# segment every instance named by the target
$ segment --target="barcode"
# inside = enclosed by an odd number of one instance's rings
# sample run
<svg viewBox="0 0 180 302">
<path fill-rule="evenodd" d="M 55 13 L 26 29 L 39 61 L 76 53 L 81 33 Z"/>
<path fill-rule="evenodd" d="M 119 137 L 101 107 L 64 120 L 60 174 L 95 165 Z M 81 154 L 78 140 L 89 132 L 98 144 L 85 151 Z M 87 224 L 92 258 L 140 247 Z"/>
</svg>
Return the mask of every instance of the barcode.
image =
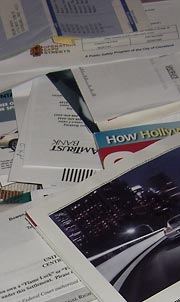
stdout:
<svg viewBox="0 0 180 302">
<path fill-rule="evenodd" d="M 62 179 L 61 179 L 62 181 L 73 182 L 80 182 L 86 179 L 94 174 L 95 174 L 96 170 L 90 169 L 81 169 L 65 168 L 63 171 Z"/>
</svg>

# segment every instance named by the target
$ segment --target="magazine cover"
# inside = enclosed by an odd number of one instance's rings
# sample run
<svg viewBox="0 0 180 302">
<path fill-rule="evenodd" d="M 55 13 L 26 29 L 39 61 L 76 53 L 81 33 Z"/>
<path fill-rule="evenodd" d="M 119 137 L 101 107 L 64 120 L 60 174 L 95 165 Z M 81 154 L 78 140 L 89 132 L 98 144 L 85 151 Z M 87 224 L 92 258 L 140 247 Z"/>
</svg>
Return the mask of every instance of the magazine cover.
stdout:
<svg viewBox="0 0 180 302">
<path fill-rule="evenodd" d="M 115 165 L 98 173 L 83 183 L 81 187 L 77 185 L 72 190 L 60 195 L 54 195 L 48 202 L 42 206 L 32 208 L 27 213 L 28 218 L 37 230 L 47 241 L 52 247 L 78 274 L 101 302 L 116 301 L 141 302 L 143 301 L 154 302 L 174 302 L 180 299 L 180 217 L 180 183 L 179 179 L 180 153 L 179 133 L 154 144 L 130 157 L 119 162 Z"/>
<path fill-rule="evenodd" d="M 104 168 L 109 166 L 121 159 L 127 157 L 133 153 L 143 149 L 157 141 L 180 132 L 180 121 L 170 122 L 154 124 L 149 124 L 131 127 L 119 129 L 105 131 L 99 132 L 94 133 L 94 136 L 98 151 L 102 164 Z"/>
</svg>

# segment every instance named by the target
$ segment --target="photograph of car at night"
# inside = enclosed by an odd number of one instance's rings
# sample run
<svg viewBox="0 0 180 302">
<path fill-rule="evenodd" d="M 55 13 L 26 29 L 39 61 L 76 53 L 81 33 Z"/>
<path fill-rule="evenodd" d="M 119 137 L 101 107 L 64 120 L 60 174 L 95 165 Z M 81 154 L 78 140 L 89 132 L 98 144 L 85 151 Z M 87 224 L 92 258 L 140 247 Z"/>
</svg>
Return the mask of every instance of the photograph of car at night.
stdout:
<svg viewBox="0 0 180 302">
<path fill-rule="evenodd" d="M 164 233 L 165 231 L 165 236 L 170 239 L 174 239 L 180 236 L 180 215 L 178 215 L 174 217 L 169 220 L 168 220 L 167 224 L 167 228 L 165 228 Z"/>
<path fill-rule="evenodd" d="M 105 184 L 95 190 L 82 198 L 62 209 L 50 215 L 50 217 L 55 223 L 97 269 L 116 289 L 128 302 L 141 302 L 156 294 L 166 288 L 172 285 L 180 280 L 180 188 L 179 169 L 176 168 L 180 166 L 180 147 L 152 160 Z M 169 240 L 170 236 L 174 240 Z"/>
</svg>

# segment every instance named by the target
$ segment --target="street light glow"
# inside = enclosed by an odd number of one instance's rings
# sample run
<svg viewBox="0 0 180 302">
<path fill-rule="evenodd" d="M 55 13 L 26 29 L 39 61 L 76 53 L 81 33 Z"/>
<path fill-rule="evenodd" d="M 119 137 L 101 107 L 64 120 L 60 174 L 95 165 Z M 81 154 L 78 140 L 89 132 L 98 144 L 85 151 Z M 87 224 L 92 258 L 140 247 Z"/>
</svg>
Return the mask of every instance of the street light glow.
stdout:
<svg viewBox="0 0 180 302">
<path fill-rule="evenodd" d="M 131 234 L 135 233 L 135 228 L 129 228 L 126 232 L 127 234 Z"/>
</svg>

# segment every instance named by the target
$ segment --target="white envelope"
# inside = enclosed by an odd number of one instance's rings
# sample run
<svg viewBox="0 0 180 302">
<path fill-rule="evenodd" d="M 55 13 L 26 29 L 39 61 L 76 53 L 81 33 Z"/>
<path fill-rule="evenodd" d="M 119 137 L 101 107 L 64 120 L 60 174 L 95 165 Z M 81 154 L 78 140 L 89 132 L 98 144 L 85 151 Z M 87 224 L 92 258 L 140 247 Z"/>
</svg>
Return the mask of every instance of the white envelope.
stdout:
<svg viewBox="0 0 180 302">
<path fill-rule="evenodd" d="M 136 113 L 141 121 L 141 110 L 142 112 L 142 120 L 147 109 L 147 115 L 149 114 L 149 119 L 154 117 L 149 109 L 155 108 L 156 115 L 161 112 L 166 104 L 172 105 L 180 99 L 180 83 L 179 79 L 180 71 L 180 64 L 176 58 L 173 56 L 164 56 L 150 59 L 146 58 L 91 66 L 77 68 L 72 70 L 88 108 L 94 120 L 101 129 L 105 125 L 110 128 L 111 124 L 120 122 L 125 114 L 128 123 L 128 113 L 130 116 Z"/>
</svg>

